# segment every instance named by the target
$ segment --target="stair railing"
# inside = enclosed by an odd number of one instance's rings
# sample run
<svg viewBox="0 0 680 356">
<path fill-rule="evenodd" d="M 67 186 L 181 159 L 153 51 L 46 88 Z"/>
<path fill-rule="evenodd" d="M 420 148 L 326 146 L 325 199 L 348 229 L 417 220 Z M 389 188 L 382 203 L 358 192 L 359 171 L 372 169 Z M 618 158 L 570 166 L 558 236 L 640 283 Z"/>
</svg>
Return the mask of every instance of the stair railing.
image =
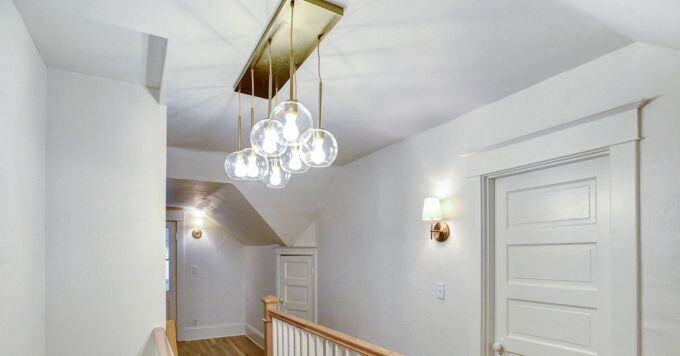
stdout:
<svg viewBox="0 0 680 356">
<path fill-rule="evenodd" d="M 264 332 L 265 352 L 266 356 L 394 356 L 400 355 L 395 352 L 359 339 L 292 315 L 277 310 L 278 298 L 274 296 L 263 297 L 264 309 Z"/>
</svg>

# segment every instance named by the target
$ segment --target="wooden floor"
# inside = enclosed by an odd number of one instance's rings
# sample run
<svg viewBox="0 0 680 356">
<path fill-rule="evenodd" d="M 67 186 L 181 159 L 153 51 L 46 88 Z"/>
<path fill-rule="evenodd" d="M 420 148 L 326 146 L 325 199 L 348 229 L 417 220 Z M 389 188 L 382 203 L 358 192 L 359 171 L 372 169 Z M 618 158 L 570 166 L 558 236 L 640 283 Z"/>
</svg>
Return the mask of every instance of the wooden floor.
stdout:
<svg viewBox="0 0 680 356">
<path fill-rule="evenodd" d="M 179 356 L 263 356 L 265 352 L 245 336 L 230 337 L 192 341 L 178 342 Z"/>
</svg>

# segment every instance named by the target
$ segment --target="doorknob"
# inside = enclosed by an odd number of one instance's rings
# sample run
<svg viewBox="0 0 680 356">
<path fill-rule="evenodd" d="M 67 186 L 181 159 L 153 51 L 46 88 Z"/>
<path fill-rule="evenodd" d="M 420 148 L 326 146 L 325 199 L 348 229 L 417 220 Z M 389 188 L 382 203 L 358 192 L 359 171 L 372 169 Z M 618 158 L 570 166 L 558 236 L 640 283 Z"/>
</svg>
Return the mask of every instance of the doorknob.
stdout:
<svg viewBox="0 0 680 356">
<path fill-rule="evenodd" d="M 504 349 L 503 345 L 498 342 L 494 342 L 492 346 L 492 349 L 496 352 L 497 352 L 499 356 L 502 356 L 504 352 Z"/>
<path fill-rule="evenodd" d="M 279 299 L 279 303 L 283 304 L 285 301 L 281 296 Z"/>
</svg>

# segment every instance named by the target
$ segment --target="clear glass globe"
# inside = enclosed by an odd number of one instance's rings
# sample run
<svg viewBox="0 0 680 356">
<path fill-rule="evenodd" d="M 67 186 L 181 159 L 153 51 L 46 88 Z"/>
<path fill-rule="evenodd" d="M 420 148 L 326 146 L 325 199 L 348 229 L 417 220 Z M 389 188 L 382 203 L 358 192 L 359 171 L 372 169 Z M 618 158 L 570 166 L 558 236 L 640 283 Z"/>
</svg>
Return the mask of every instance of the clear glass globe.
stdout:
<svg viewBox="0 0 680 356">
<path fill-rule="evenodd" d="M 289 147 L 281 157 L 281 164 L 283 169 L 288 172 L 293 173 L 304 173 L 309 171 L 310 167 L 304 163 L 302 156 L 302 147 L 300 144 L 296 144 Z"/>
<path fill-rule="evenodd" d="M 280 158 L 270 158 L 268 164 L 268 169 L 263 179 L 267 187 L 272 188 L 282 188 L 286 186 L 290 180 L 291 176 L 291 173 L 284 170 L 281 166 L 281 162 Z"/>
<path fill-rule="evenodd" d="M 236 163 L 239 168 L 235 168 L 236 174 L 241 174 L 241 179 L 248 180 L 261 180 L 267 172 L 268 167 L 268 163 L 266 158 L 257 154 L 253 148 L 247 148 L 241 151 L 240 151 L 244 158 L 244 165 L 241 165 L 237 159 Z"/>
<path fill-rule="evenodd" d="M 241 151 L 236 151 L 229 154 L 225 160 L 224 167 L 227 174 L 229 178 L 236 180 L 242 180 L 245 175 L 246 171 L 246 161 L 244 156 Z"/>
<path fill-rule="evenodd" d="M 258 122 L 251 131 L 250 138 L 252 147 L 256 152 L 258 154 L 265 157 L 277 157 L 282 155 L 286 151 L 287 145 L 282 135 L 283 125 L 281 122 L 274 120 L 266 119 Z"/>
<path fill-rule="evenodd" d="M 312 115 L 309 111 L 303 104 L 296 101 L 285 101 L 276 106 L 271 115 L 271 119 L 278 121 L 283 125 L 282 135 L 287 145 L 293 145 L 299 143 L 301 138 L 308 130 L 312 129 L 313 125 Z"/>
<path fill-rule="evenodd" d="M 328 167 L 334 162 L 337 157 L 338 151 L 338 145 L 336 139 L 329 131 L 322 129 L 311 129 L 302 138 L 303 145 L 302 148 L 302 156 L 304 163 L 311 167 Z"/>
</svg>

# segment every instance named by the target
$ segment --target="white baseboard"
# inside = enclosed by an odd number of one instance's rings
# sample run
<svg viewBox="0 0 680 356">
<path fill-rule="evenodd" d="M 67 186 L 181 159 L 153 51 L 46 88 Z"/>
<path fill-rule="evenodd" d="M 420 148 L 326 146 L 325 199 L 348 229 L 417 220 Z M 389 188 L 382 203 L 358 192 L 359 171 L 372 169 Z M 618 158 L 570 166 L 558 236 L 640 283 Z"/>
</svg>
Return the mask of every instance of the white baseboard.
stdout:
<svg viewBox="0 0 680 356">
<path fill-rule="evenodd" d="M 245 324 L 240 324 L 232 323 L 230 324 L 219 324 L 196 326 L 185 327 L 183 331 L 184 340 L 186 341 L 225 337 L 243 335 L 245 334 Z"/>
<path fill-rule="evenodd" d="M 264 350 L 264 337 L 263 333 L 251 325 L 247 324 L 245 326 L 245 335 L 259 347 Z"/>
</svg>

